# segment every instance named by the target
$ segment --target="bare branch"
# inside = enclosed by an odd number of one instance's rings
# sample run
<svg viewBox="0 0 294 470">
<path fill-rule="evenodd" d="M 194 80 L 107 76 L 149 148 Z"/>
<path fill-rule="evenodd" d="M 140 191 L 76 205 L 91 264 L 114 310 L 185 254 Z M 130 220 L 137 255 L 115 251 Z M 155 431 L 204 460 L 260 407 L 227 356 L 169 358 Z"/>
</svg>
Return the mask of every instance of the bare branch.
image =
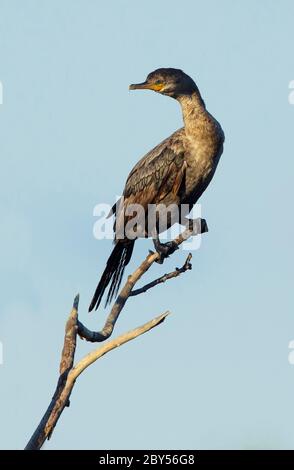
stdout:
<svg viewBox="0 0 294 470">
<path fill-rule="evenodd" d="M 46 425 L 53 411 L 55 404 L 60 398 L 61 393 L 65 386 L 69 372 L 73 365 L 76 345 L 77 325 L 78 313 L 79 295 L 77 295 L 74 300 L 73 307 L 68 318 L 65 329 L 64 344 L 61 357 L 60 368 L 60 374 L 56 389 L 49 406 L 39 424 L 28 443 L 25 450 L 40 449 L 47 437 L 50 438 L 50 435 L 45 432 Z M 64 403 L 64 407 L 69 405 L 68 401 Z"/>
<path fill-rule="evenodd" d="M 76 380 L 83 371 L 105 354 L 112 350 L 141 335 L 162 323 L 170 312 L 166 312 L 141 326 L 106 343 L 99 348 L 89 353 L 73 367 L 76 347 L 77 333 L 83 338 L 92 342 L 98 342 L 103 341 L 111 335 L 115 324 L 128 298 L 142 292 L 144 292 L 158 284 L 177 276 L 191 268 L 191 255 L 190 253 L 183 267 L 163 276 L 139 289 L 133 291 L 134 287 L 141 277 L 147 272 L 154 262 L 160 260 L 160 254 L 151 252 L 141 264 L 128 278 L 124 286 L 120 292 L 110 312 L 103 329 L 99 332 L 94 332 L 87 329 L 78 319 L 78 311 L 79 295 L 75 299 L 73 307 L 66 324 L 63 349 L 60 364 L 60 374 L 55 392 L 50 404 L 33 435 L 26 446 L 25 450 L 37 450 L 41 448 L 46 439 L 50 438 L 55 426 L 65 407 L 69 405 L 69 399 L 73 389 Z M 208 231 L 205 220 L 198 219 L 190 222 L 188 228 L 173 241 L 178 246 L 190 237 Z"/>
<path fill-rule="evenodd" d="M 65 331 L 64 343 L 60 365 L 60 375 L 72 368 L 74 361 L 75 352 L 76 346 L 76 339 L 78 327 L 77 325 L 78 317 L 78 313 L 79 295 L 77 295 L 74 300 L 73 307 L 66 324 Z"/>
<path fill-rule="evenodd" d="M 54 428 L 62 412 L 69 402 L 69 398 L 71 394 L 77 378 L 85 369 L 107 353 L 116 348 L 128 342 L 149 331 L 163 322 L 170 313 L 168 311 L 141 326 L 134 329 L 106 343 L 101 347 L 89 353 L 82 359 L 69 371 L 67 369 L 60 375 L 55 393 L 48 408 L 36 430 L 24 450 L 39 450 L 42 446 L 47 438 L 50 438 Z M 67 322 L 67 327 L 65 335 L 65 344 L 63 350 L 62 357 L 65 350 L 70 351 L 74 353 L 73 343 L 70 343 L 68 339 L 70 335 L 69 332 L 76 331 L 76 325 L 73 324 L 73 318 L 76 314 L 77 319 L 77 309 L 74 314 L 72 311 Z M 71 362 L 73 359 L 73 355 L 67 354 L 66 357 Z M 64 357 L 61 364 L 65 364 L 66 360 Z M 65 346 L 68 342 L 72 345 Z M 74 334 L 72 336 L 75 342 Z"/>
<path fill-rule="evenodd" d="M 184 264 L 181 268 L 175 268 L 175 270 L 162 276 L 140 288 L 131 291 L 130 296 L 135 296 L 146 292 L 150 289 L 156 286 L 165 282 L 170 279 L 178 277 L 181 274 L 187 271 L 192 269 L 192 265 L 190 261 L 191 261 L 192 255 L 190 252 Z"/>
<path fill-rule="evenodd" d="M 136 270 L 128 278 L 125 284 L 119 294 L 109 314 L 103 329 L 99 332 L 91 331 L 80 322 L 78 322 L 78 333 L 80 337 L 92 342 L 102 342 L 110 337 L 122 309 L 130 296 L 135 285 L 143 275 L 149 270 L 153 263 L 160 259 L 160 255 L 156 252 L 155 253 L 151 252 Z M 187 228 L 173 240 L 177 247 L 181 245 L 181 244 L 192 236 L 199 235 L 208 231 L 206 220 L 199 218 L 194 220 L 190 220 Z"/>
</svg>

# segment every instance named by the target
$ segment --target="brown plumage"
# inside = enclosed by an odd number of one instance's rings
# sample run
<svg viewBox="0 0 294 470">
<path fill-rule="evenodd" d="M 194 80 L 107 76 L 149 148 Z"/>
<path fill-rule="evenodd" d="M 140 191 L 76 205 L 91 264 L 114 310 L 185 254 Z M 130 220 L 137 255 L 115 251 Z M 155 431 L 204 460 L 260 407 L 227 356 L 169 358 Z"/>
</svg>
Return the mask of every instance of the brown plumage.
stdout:
<svg viewBox="0 0 294 470">
<path fill-rule="evenodd" d="M 130 85 L 130 89 L 150 89 L 174 98 L 181 104 L 184 122 L 184 127 L 178 130 L 148 153 L 137 163 L 128 176 L 124 190 L 123 197 L 119 206 L 114 208 L 116 218 L 114 228 L 116 236 L 125 230 L 125 237 L 115 240 L 115 246 L 107 262 L 106 267 L 94 294 L 89 309 L 98 308 L 106 288 L 110 284 L 106 302 L 110 302 L 118 289 L 126 266 L 130 260 L 136 238 L 147 236 L 152 233 L 156 249 L 164 256 L 168 256 L 169 244 L 160 244 L 158 237 L 160 231 L 160 210 L 155 224 L 148 226 L 148 205 L 153 204 L 165 207 L 173 204 L 178 207 L 183 204 L 187 206 L 182 216 L 186 216 L 211 181 L 223 150 L 224 134 L 220 125 L 210 114 L 206 109 L 204 102 L 196 85 L 190 77 L 180 70 L 176 69 L 159 69 L 149 74 L 144 84 Z M 141 230 L 140 222 L 136 226 L 137 230 L 136 237 L 131 237 L 126 228 L 134 215 L 125 216 L 125 211 L 133 204 L 139 204 L 146 210 Z M 170 212 L 168 220 L 168 227 L 178 221 L 178 213 Z"/>
</svg>

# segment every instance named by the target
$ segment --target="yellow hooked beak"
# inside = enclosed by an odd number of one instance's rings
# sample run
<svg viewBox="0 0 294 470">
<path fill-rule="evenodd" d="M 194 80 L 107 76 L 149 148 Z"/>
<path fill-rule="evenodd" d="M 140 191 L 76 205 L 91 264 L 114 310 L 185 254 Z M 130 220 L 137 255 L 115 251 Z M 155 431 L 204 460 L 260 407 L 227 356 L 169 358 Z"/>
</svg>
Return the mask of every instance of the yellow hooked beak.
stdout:
<svg viewBox="0 0 294 470">
<path fill-rule="evenodd" d="M 160 91 L 163 89 L 164 85 L 163 83 L 157 84 L 155 84 L 149 83 L 145 81 L 145 82 L 137 84 L 132 84 L 129 86 L 129 90 L 142 89 L 148 89 L 159 92 Z"/>
</svg>

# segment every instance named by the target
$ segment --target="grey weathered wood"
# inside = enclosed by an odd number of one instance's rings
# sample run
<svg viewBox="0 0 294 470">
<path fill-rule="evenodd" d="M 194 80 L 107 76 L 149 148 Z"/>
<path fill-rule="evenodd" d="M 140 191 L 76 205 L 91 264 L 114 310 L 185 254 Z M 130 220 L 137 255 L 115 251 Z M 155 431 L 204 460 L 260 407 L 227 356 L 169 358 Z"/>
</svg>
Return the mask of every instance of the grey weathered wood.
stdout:
<svg viewBox="0 0 294 470">
<path fill-rule="evenodd" d="M 78 294 L 74 300 L 73 307 L 68 318 L 65 329 L 64 344 L 61 357 L 60 368 L 60 374 L 55 392 L 47 409 L 39 424 L 36 429 L 25 448 L 25 450 L 39 450 L 47 438 L 49 438 L 53 429 L 52 425 L 48 430 L 48 423 L 49 423 L 57 402 L 59 402 L 61 395 L 66 383 L 69 372 L 73 365 L 76 345 L 77 327 L 79 296 Z M 68 399 L 63 405 L 62 411 L 64 407 L 68 405 Z"/>
</svg>

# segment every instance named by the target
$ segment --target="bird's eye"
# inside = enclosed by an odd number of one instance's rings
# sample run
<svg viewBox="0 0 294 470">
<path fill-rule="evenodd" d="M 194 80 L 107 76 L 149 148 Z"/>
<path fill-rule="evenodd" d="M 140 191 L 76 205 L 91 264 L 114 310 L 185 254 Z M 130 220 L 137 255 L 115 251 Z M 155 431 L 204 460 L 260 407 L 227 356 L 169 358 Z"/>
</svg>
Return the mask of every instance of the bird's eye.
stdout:
<svg viewBox="0 0 294 470">
<path fill-rule="evenodd" d="M 158 85 L 162 84 L 162 80 L 156 80 L 155 84 Z"/>
</svg>

